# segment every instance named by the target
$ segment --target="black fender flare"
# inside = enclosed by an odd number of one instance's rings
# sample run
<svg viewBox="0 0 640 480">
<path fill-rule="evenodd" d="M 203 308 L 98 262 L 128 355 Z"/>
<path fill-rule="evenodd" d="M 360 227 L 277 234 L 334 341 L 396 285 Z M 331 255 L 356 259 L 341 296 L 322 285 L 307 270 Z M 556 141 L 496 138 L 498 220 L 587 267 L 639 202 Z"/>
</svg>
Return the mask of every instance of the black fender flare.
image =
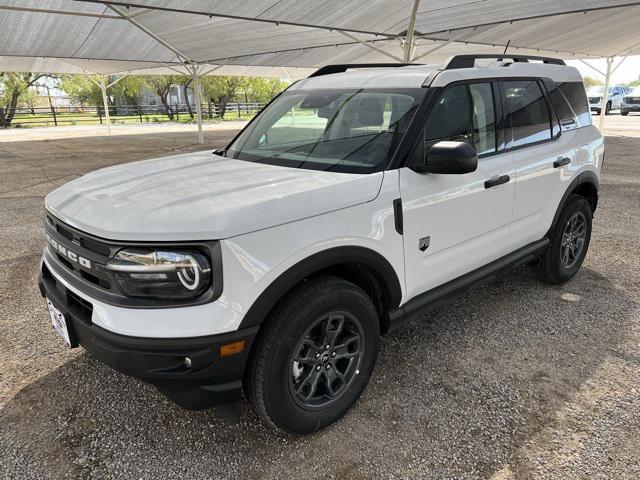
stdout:
<svg viewBox="0 0 640 480">
<path fill-rule="evenodd" d="M 243 318 L 239 329 L 248 328 L 260 324 L 281 298 L 296 285 L 308 277 L 326 268 L 343 264 L 350 264 L 357 263 L 372 268 L 384 283 L 383 287 L 388 291 L 390 308 L 398 307 L 402 296 L 401 285 L 397 273 L 387 259 L 377 252 L 368 248 L 359 246 L 341 246 L 322 251 L 305 258 L 289 268 L 273 281 L 258 297 L 253 303 Z"/>
<path fill-rule="evenodd" d="M 546 236 L 550 236 L 554 229 L 569 197 L 576 189 L 579 185 L 587 183 L 592 184 L 597 192 L 599 188 L 599 180 L 597 175 L 592 170 L 587 170 L 580 174 L 574 179 L 566 190 L 562 197 L 553 219 L 551 226 Z"/>
</svg>

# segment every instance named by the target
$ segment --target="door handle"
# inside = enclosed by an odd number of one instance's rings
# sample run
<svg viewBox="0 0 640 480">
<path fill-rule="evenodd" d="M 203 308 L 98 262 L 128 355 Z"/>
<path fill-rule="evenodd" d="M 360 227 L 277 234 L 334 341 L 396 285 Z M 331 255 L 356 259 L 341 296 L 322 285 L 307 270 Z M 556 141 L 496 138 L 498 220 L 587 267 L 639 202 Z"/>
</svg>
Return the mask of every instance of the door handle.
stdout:
<svg viewBox="0 0 640 480">
<path fill-rule="evenodd" d="M 507 183 L 511 180 L 509 175 L 502 175 L 498 177 L 494 177 L 488 180 L 486 180 L 484 184 L 486 189 L 492 188 L 492 187 Z"/>
<path fill-rule="evenodd" d="M 553 164 L 554 168 L 558 168 L 562 166 L 567 165 L 571 163 L 571 158 L 567 157 L 563 157 L 565 158 L 560 158 L 555 161 L 554 162 Z"/>
</svg>

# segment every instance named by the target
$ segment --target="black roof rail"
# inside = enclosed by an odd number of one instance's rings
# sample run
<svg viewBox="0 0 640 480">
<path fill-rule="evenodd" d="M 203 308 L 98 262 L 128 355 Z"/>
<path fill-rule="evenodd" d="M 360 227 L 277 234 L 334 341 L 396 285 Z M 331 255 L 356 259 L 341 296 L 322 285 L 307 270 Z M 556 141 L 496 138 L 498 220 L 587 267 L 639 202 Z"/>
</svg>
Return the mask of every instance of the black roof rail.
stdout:
<svg viewBox="0 0 640 480">
<path fill-rule="evenodd" d="M 564 60 L 550 57 L 523 55 L 499 54 L 467 54 L 453 56 L 444 68 L 445 70 L 465 68 L 474 68 L 476 59 L 494 59 L 499 60 L 508 59 L 512 59 L 514 63 L 522 62 L 523 63 L 527 63 L 531 60 L 540 61 L 547 64 L 566 65 Z"/>
<path fill-rule="evenodd" d="M 327 65 L 319 69 L 310 75 L 308 78 L 331 74 L 344 72 L 350 69 L 376 68 L 397 67 L 401 67 L 415 65 L 419 65 L 421 64 L 403 63 L 365 63 L 361 64 L 343 64 Z"/>
</svg>

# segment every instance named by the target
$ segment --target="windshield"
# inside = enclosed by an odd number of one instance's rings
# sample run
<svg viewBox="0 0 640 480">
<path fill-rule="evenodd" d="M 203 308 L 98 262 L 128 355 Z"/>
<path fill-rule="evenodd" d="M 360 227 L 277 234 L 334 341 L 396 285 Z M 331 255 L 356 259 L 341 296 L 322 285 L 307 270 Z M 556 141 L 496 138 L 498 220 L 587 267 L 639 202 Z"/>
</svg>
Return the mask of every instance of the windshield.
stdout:
<svg viewBox="0 0 640 480">
<path fill-rule="evenodd" d="M 273 101 L 241 134 L 226 152 L 228 157 L 250 161 L 299 168 L 354 173 L 370 173 L 382 170 L 387 166 L 427 89 L 370 89 L 328 90 L 286 91 Z"/>
</svg>

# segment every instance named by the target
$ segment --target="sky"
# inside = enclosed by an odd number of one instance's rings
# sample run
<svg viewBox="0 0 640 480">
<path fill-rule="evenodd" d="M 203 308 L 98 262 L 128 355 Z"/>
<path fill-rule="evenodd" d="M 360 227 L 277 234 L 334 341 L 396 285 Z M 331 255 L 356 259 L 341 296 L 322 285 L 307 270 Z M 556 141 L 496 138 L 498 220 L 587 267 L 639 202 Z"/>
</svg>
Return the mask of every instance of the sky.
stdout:
<svg viewBox="0 0 640 480">
<path fill-rule="evenodd" d="M 636 56 L 629 56 L 615 71 L 612 75 L 612 83 L 626 83 L 631 81 L 640 79 L 640 55 Z M 587 76 L 599 79 L 604 82 L 604 77 L 591 68 L 576 60 L 568 60 L 567 63 L 578 68 L 583 76 Z M 587 63 L 595 67 L 602 72 L 606 72 L 606 60 L 587 60 Z M 617 57 L 614 63 L 614 68 L 620 61 L 621 57 Z"/>
</svg>

